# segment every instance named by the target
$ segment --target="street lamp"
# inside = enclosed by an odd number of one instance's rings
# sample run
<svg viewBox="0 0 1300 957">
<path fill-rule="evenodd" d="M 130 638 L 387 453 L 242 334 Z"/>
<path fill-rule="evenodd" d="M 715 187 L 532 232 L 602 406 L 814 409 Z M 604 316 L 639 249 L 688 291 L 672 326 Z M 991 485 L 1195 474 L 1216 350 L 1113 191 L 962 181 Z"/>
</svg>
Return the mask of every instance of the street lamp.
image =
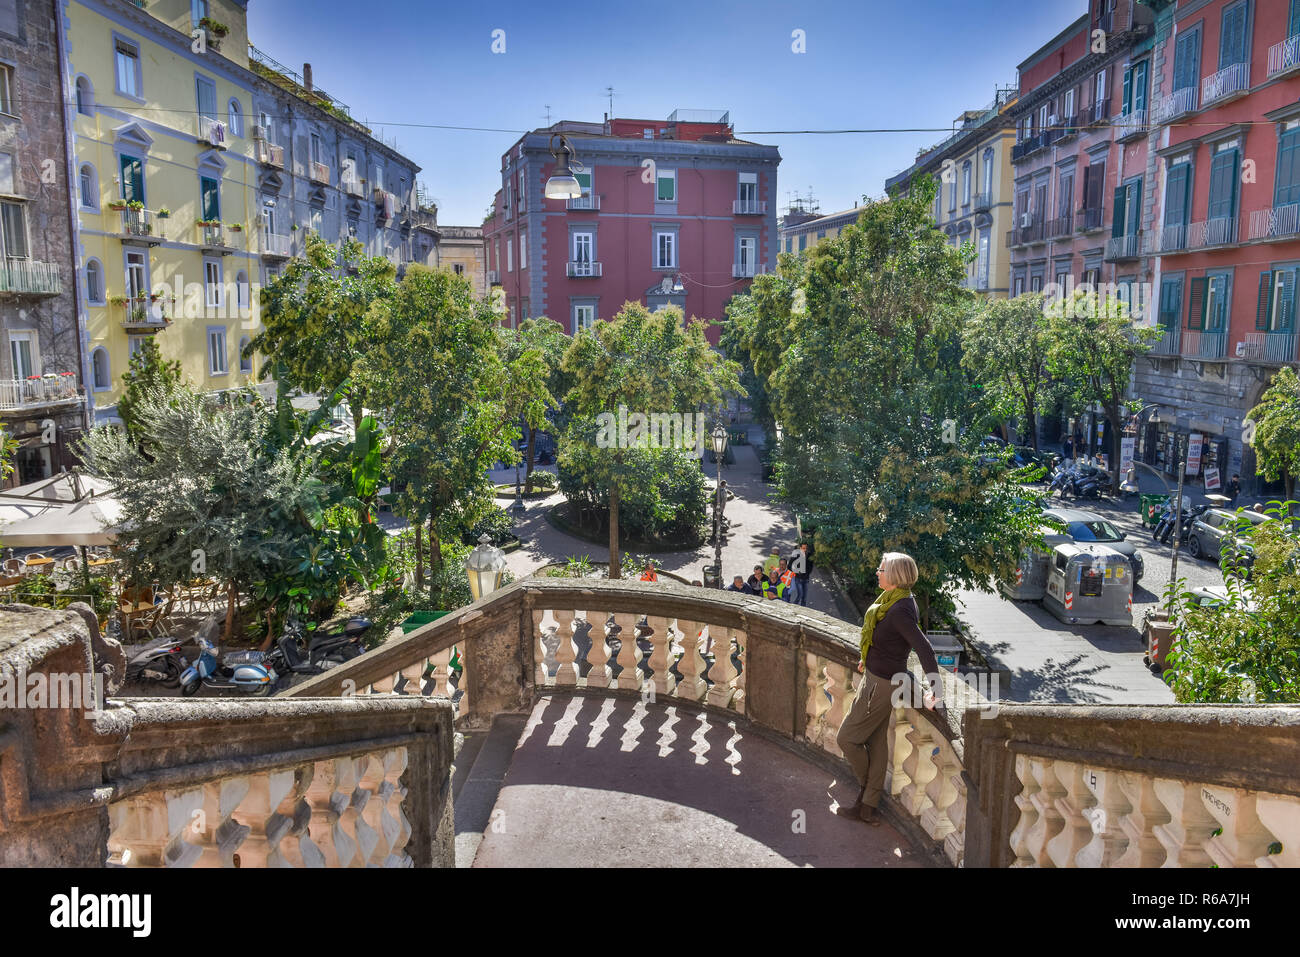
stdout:
<svg viewBox="0 0 1300 957">
<path fill-rule="evenodd" d="M 520 520 L 526 512 L 526 507 L 523 501 L 522 496 L 520 473 L 520 462 L 518 459 L 515 464 L 516 478 L 516 499 L 510 509 L 512 515 L 516 521 Z"/>
<path fill-rule="evenodd" d="M 466 561 L 465 566 L 473 600 L 477 601 L 500 587 L 502 575 L 506 567 L 506 560 L 503 552 L 498 548 L 492 546 L 490 536 L 485 533 L 479 539 L 480 544 L 471 552 Z"/>
<path fill-rule="evenodd" d="M 584 168 L 576 161 L 575 152 L 565 137 L 559 134 L 553 134 L 550 141 L 550 151 L 556 162 L 555 168 L 545 184 L 544 194 L 547 199 L 573 199 L 582 197 L 582 187 L 574 175 L 574 167 L 583 172 Z"/>
<path fill-rule="evenodd" d="M 722 547 L 723 513 L 725 489 L 721 479 L 721 467 L 728 443 L 728 433 L 723 425 L 718 424 L 711 433 L 711 442 L 716 464 L 716 487 L 714 516 L 715 564 L 717 588 L 722 588 L 722 564 L 721 551 Z"/>
</svg>

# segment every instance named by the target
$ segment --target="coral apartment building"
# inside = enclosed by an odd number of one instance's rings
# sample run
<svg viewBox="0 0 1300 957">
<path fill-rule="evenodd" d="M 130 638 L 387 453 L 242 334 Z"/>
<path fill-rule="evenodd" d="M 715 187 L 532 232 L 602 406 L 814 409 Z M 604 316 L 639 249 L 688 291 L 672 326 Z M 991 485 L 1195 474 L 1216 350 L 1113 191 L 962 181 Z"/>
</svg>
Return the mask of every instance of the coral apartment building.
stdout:
<svg viewBox="0 0 1300 957">
<path fill-rule="evenodd" d="M 85 400 L 82 390 L 83 355 L 78 333 L 74 273 L 71 257 L 70 169 L 64 161 L 65 115 L 54 92 L 61 86 L 54 0 L 0 0 L 0 246 L 0 337 L 0 429 L 20 443 L 9 485 L 27 484 L 72 465 L 72 447 L 85 426 Z"/>
<path fill-rule="evenodd" d="M 689 316 L 720 321 L 730 297 L 746 289 L 755 275 L 775 269 L 777 249 L 776 211 L 778 148 L 736 139 L 727 112 L 678 110 L 665 120 L 607 119 L 602 123 L 563 122 L 526 134 L 502 156 L 502 186 L 484 230 L 489 282 L 503 290 L 505 321 L 514 327 L 522 318 L 545 315 L 562 323 L 570 333 L 616 314 L 626 301 L 640 302 L 652 309 L 675 303 Z M 586 171 L 575 171 L 584 195 L 570 200 L 545 199 L 544 186 L 556 163 L 551 150 L 562 133 Z"/>
</svg>

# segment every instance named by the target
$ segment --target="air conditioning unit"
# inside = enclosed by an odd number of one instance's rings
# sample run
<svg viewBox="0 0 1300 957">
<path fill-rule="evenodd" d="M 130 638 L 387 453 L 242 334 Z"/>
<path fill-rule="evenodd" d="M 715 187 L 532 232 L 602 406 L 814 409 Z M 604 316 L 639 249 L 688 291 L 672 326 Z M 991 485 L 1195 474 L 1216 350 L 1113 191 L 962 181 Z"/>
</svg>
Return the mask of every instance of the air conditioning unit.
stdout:
<svg viewBox="0 0 1300 957">
<path fill-rule="evenodd" d="M 1020 227 L 1029 227 L 1033 221 L 1031 213 L 1023 213 L 1020 220 Z"/>
</svg>

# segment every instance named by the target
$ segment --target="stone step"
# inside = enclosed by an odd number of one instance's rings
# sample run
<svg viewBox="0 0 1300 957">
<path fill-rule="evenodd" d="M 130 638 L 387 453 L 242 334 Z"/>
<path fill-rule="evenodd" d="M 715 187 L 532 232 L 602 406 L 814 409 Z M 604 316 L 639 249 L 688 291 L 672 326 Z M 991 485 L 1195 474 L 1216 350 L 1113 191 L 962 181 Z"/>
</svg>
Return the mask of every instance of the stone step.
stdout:
<svg viewBox="0 0 1300 957">
<path fill-rule="evenodd" d="M 491 816 L 522 732 L 528 719 L 528 714 L 496 714 L 489 732 L 467 734 L 456 758 L 452 780 L 456 858 L 456 867 L 470 867 L 491 821 Z"/>
</svg>

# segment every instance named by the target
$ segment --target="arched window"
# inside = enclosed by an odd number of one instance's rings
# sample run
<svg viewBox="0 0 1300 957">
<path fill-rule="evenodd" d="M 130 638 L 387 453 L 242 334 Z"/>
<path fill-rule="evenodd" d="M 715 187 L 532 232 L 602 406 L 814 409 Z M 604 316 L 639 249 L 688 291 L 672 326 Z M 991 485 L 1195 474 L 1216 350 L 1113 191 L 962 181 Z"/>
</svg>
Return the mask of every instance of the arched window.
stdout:
<svg viewBox="0 0 1300 957">
<path fill-rule="evenodd" d="M 77 112 L 82 115 L 92 116 L 94 107 L 93 88 L 88 77 L 82 75 L 77 78 L 75 88 Z"/>
<path fill-rule="evenodd" d="M 987 148 L 984 152 L 982 157 L 983 169 L 983 192 L 991 196 L 993 181 L 993 170 L 994 152 L 992 148 Z"/>
<path fill-rule="evenodd" d="M 248 275 L 246 271 L 241 270 L 237 273 L 236 282 L 236 296 L 237 308 L 242 312 L 249 308 L 250 293 Z"/>
<path fill-rule="evenodd" d="M 246 357 L 244 352 L 250 342 L 249 337 L 245 336 L 240 338 L 239 349 L 239 367 L 241 373 L 252 373 L 252 362 L 251 357 Z"/>
<path fill-rule="evenodd" d="M 241 108 L 237 99 L 230 99 L 228 107 L 229 130 L 231 134 L 238 137 L 243 137 L 243 121 Z"/>
<path fill-rule="evenodd" d="M 963 206 L 969 206 L 971 201 L 972 175 L 972 168 L 970 160 L 963 163 L 962 176 L 962 186 Z"/>
<path fill-rule="evenodd" d="M 103 391 L 111 388 L 111 380 L 108 355 L 106 349 L 98 346 L 92 353 L 93 387 L 95 391 Z"/>
<path fill-rule="evenodd" d="M 99 211 L 99 202 L 97 176 L 94 168 L 91 164 L 87 163 L 80 166 L 78 179 L 79 183 L 80 202 L 82 207 Z"/>
<path fill-rule="evenodd" d="M 85 274 L 87 301 L 92 304 L 103 304 L 104 298 L 103 272 L 101 263 L 95 259 L 89 259 L 85 267 Z"/>
</svg>

